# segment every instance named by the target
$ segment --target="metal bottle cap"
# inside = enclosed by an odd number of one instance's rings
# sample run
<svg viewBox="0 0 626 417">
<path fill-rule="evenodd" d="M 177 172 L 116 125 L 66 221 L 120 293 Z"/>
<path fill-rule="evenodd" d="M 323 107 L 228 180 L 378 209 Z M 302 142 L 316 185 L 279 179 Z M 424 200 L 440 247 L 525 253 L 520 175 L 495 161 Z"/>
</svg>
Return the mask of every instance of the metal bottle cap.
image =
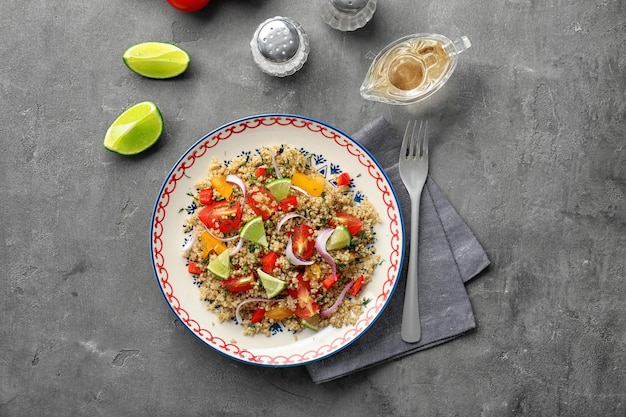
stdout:
<svg viewBox="0 0 626 417">
<path fill-rule="evenodd" d="M 263 71 L 272 76 L 283 77 L 291 75 L 302 68 L 307 59 L 309 52 L 309 42 L 308 37 L 298 22 L 286 17 L 277 16 L 266 20 L 258 26 L 250 42 L 251 51 L 254 61 Z"/>
<path fill-rule="evenodd" d="M 268 60 L 274 62 L 286 62 L 295 56 L 298 50 L 300 43 L 298 31 L 291 23 L 281 18 L 274 18 L 263 25 L 259 31 L 257 41 L 260 53 Z"/>
<path fill-rule="evenodd" d="M 352 31 L 360 28 L 366 25 L 372 18 L 375 12 L 377 4 L 377 0 L 323 0 L 321 7 L 321 16 L 323 21 L 333 28 L 342 31 Z"/>
<path fill-rule="evenodd" d="M 348 13 L 355 13 L 364 7 L 368 2 L 368 0 L 331 0 L 332 5 L 338 10 Z"/>
</svg>

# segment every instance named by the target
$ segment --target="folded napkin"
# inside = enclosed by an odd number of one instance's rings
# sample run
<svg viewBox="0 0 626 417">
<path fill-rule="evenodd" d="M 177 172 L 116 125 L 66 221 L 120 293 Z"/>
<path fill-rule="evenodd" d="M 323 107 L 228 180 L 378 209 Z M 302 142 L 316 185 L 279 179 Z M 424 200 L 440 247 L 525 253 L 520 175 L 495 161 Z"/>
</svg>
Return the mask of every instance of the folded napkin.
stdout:
<svg viewBox="0 0 626 417">
<path fill-rule="evenodd" d="M 408 264 L 408 251 L 406 251 L 401 278 L 389 304 L 381 316 L 364 335 L 343 350 L 325 359 L 305 365 L 314 382 L 322 383 L 446 342 L 476 327 L 472 308 L 464 284 L 488 266 L 490 262 L 478 241 L 432 179 L 428 177 L 422 195 L 420 208 L 418 277 L 421 329 L 421 341 L 413 344 L 404 342 L 400 335 L 406 275 Z M 407 240 L 410 233 L 410 200 L 399 176 L 398 161 L 401 139 L 393 128 L 381 117 L 368 124 L 352 137 L 370 150 L 384 169 L 397 192 L 403 214 Z"/>
</svg>

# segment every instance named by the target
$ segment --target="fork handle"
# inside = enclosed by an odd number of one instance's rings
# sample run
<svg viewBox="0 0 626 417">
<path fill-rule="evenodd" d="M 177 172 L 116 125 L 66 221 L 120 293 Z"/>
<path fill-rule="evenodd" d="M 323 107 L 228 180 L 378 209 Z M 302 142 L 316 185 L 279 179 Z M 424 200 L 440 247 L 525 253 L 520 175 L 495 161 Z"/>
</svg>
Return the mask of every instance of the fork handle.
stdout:
<svg viewBox="0 0 626 417">
<path fill-rule="evenodd" d="M 407 277 L 403 312 L 401 328 L 401 336 L 404 341 L 410 343 L 417 343 L 421 338 L 421 330 L 418 295 L 418 246 L 419 224 L 419 213 L 421 194 L 416 192 L 417 196 L 411 198 L 411 228 L 409 246 L 409 263 Z"/>
</svg>

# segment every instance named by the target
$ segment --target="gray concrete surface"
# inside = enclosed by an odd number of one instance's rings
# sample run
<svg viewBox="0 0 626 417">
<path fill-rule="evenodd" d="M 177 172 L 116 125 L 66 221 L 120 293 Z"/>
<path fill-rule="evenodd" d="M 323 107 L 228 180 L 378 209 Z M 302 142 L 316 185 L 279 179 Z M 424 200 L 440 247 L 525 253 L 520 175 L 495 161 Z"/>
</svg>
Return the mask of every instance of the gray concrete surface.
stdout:
<svg viewBox="0 0 626 417">
<path fill-rule="evenodd" d="M 213 416 L 400 415 L 457 416 L 626 416 L 626 195 L 626 6 L 622 0 L 381 1 L 374 19 L 366 28 L 350 34 L 335 31 L 320 22 L 317 2 L 278 0 L 216 0 L 197 14 L 181 14 L 162 1 L 90 0 L 45 1 L 3 1 L 0 16 L 0 197 L 1 272 L 0 289 L 0 416 L 100 416 L 207 415 Z M 236 363 L 203 346 L 179 324 L 164 302 L 153 277 L 148 242 L 151 210 L 163 178 L 179 156 L 203 134 L 238 117 L 267 112 L 288 112 L 318 118 L 351 133 L 381 113 L 400 130 L 412 116 L 431 120 L 431 174 L 486 248 L 493 266 L 467 286 L 479 325 L 475 331 L 453 342 L 326 384 L 314 385 L 304 368 L 266 369 Z M 414 32 L 432 32 L 454 37 L 468 34 L 474 46 L 462 56 L 454 77 L 435 98 L 410 110 L 362 100 L 357 90 L 375 52 L 392 40 Z M 311 54 L 305 67 L 289 79 L 272 79 L 255 68 L 247 44 L 257 24 L 274 15 L 287 15 L 300 22 L 311 39 Z M 127 107 L 147 98 L 161 106 L 167 131 L 156 148 L 138 157 L 123 158 L 103 150 L 102 139 L 109 124 Z M 169 81 L 146 80 L 126 70 L 120 56 L 129 45 L 148 40 L 171 41 L 188 50 L 193 62 L 185 76 Z"/>
</svg>

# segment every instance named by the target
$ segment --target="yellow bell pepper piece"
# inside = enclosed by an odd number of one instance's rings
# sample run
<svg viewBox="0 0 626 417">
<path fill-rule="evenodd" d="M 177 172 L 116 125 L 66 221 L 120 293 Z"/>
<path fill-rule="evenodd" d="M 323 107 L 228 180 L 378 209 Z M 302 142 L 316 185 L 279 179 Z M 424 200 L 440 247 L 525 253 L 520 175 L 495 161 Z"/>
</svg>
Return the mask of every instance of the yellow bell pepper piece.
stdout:
<svg viewBox="0 0 626 417">
<path fill-rule="evenodd" d="M 226 181 L 226 177 L 212 177 L 211 182 L 212 188 L 218 192 L 223 198 L 228 199 L 231 195 L 233 191 L 233 185 Z"/>
<path fill-rule="evenodd" d="M 202 252 L 202 258 L 206 259 L 211 252 L 215 252 L 219 255 L 227 248 L 225 244 L 215 238 L 207 232 L 203 232 L 201 236 Z"/>
<path fill-rule="evenodd" d="M 303 190 L 307 193 L 312 196 L 321 196 L 326 182 L 325 178 L 320 174 L 315 174 L 309 175 L 302 173 L 295 172 L 292 177 L 292 185 L 297 187 Z"/>
</svg>

